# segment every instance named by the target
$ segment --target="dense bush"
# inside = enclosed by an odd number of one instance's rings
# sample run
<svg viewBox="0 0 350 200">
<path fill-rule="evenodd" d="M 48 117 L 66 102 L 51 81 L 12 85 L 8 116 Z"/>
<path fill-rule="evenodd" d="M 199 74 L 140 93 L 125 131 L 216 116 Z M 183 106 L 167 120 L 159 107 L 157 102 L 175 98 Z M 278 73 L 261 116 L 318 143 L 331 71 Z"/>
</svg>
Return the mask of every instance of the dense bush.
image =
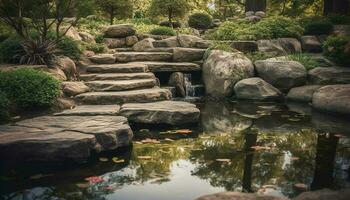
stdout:
<svg viewBox="0 0 350 200">
<path fill-rule="evenodd" d="M 328 18 L 329 19 L 331 23 L 336 24 L 350 24 L 350 16 L 346 15 L 342 15 L 332 14 L 333 15 L 329 15 Z"/>
<path fill-rule="evenodd" d="M 46 108 L 50 106 L 54 103 L 60 92 L 59 87 L 59 82 L 51 76 L 39 71 L 32 69 L 27 69 L 23 68 L 14 71 L 4 72 L 0 74 L 0 90 L 4 92 L 11 101 L 15 103 L 18 108 L 25 109 Z"/>
<path fill-rule="evenodd" d="M 162 23 L 161 21 L 159 25 L 162 26 L 168 27 L 179 28 L 181 27 L 181 23 L 177 22 L 173 22 L 171 23 L 168 21 L 163 21 Z"/>
<path fill-rule="evenodd" d="M 175 36 L 176 34 L 176 33 L 172 28 L 166 27 L 159 27 L 152 29 L 150 32 L 150 34 L 157 35 L 164 35 Z"/>
<path fill-rule="evenodd" d="M 69 57 L 74 60 L 76 60 L 80 58 L 81 52 L 79 46 L 79 44 L 75 41 L 67 37 L 64 37 L 57 45 L 58 50 L 59 48 L 59 55 L 63 55 Z"/>
<path fill-rule="evenodd" d="M 350 65 L 350 37 L 342 36 L 331 36 L 327 38 L 327 39 L 323 44 L 323 49 L 324 55 L 330 58 L 336 62 L 342 65 Z"/>
<path fill-rule="evenodd" d="M 299 38 L 303 34 L 304 30 L 296 21 L 286 17 L 280 16 L 276 16 L 272 17 L 268 17 L 263 19 L 256 24 L 241 20 L 239 21 L 226 22 L 222 25 L 214 32 L 209 35 L 209 39 L 222 40 L 248 40 L 271 39 L 285 37 L 290 37 Z"/>
<path fill-rule="evenodd" d="M 193 13 L 189 18 L 188 23 L 190 27 L 198 29 L 208 29 L 212 24 L 212 18 L 209 14 L 203 13 Z"/>
<path fill-rule="evenodd" d="M 101 44 L 97 43 L 96 44 L 92 43 L 90 43 L 86 45 L 86 49 L 92 51 L 96 53 L 103 53 L 107 51 L 107 46 L 105 44 Z"/>
<path fill-rule="evenodd" d="M 2 121 L 6 121 L 8 119 L 9 115 L 8 108 L 9 110 L 9 102 L 5 94 L 1 90 L 0 93 L 0 125 Z"/>
<path fill-rule="evenodd" d="M 332 32 L 333 28 L 333 24 L 328 20 L 316 20 L 318 21 L 313 21 L 306 23 L 305 28 L 305 34 L 310 35 L 316 35 L 329 34 Z"/>
<path fill-rule="evenodd" d="M 23 51 L 23 48 L 21 44 L 21 40 L 16 37 L 11 37 L 0 43 L 0 61 L 6 63 L 19 63 L 19 53 L 20 55 Z"/>
</svg>

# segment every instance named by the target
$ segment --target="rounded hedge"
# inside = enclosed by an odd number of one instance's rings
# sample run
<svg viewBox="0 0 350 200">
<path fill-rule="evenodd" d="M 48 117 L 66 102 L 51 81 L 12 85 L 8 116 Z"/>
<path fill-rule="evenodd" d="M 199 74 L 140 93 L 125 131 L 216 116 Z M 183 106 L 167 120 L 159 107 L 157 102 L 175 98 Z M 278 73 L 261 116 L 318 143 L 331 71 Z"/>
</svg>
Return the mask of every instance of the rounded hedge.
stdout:
<svg viewBox="0 0 350 200">
<path fill-rule="evenodd" d="M 320 20 L 318 21 L 314 21 L 310 22 L 305 25 L 305 34 L 312 35 L 316 35 L 329 34 L 331 33 L 333 29 L 333 25 L 330 21 L 326 20 Z"/>
<path fill-rule="evenodd" d="M 212 24 L 212 18 L 209 14 L 203 13 L 193 13 L 189 18 L 188 23 L 190 27 L 197 29 L 209 29 Z"/>
<path fill-rule="evenodd" d="M 80 58 L 81 52 L 81 51 L 77 42 L 67 37 L 64 37 L 57 45 L 57 47 L 60 51 L 59 55 L 60 54 L 69 57 L 74 60 L 78 60 Z"/>
<path fill-rule="evenodd" d="M 6 121 L 9 117 L 9 111 L 8 113 L 9 105 L 9 101 L 6 96 L 4 92 L 0 91 L 0 124 L 2 121 Z"/>
<path fill-rule="evenodd" d="M 345 66 L 350 65 L 350 58 L 349 54 L 350 50 L 350 37 L 342 36 L 331 36 L 327 38 L 327 39 L 323 44 L 323 49 L 324 55 L 330 58 L 335 61 L 335 62 Z"/>
<path fill-rule="evenodd" d="M 18 108 L 25 109 L 37 109 L 50 107 L 55 101 L 60 94 L 59 83 L 56 79 L 45 73 L 34 69 L 22 68 L 14 71 L 4 72 L 0 74 L 0 90 L 4 92 L 11 101 L 15 103 Z"/>
<path fill-rule="evenodd" d="M 9 38 L 8 38 L 4 41 L 0 43 L 0 61 L 1 61 L 5 63 L 19 63 L 19 55 L 23 52 L 23 48 L 21 44 L 21 40 L 19 38 L 15 37 L 11 37 Z"/>
<path fill-rule="evenodd" d="M 155 28 L 150 31 L 150 34 L 157 35 L 162 35 L 175 36 L 176 34 L 176 32 L 171 28 L 162 26 L 160 27 Z"/>
</svg>

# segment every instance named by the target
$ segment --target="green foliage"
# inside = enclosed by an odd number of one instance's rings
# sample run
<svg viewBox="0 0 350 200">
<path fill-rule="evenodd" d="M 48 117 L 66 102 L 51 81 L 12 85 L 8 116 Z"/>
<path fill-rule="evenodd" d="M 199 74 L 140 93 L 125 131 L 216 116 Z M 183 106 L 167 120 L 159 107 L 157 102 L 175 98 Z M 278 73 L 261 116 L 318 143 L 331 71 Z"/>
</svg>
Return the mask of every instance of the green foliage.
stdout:
<svg viewBox="0 0 350 200">
<path fill-rule="evenodd" d="M 22 52 L 23 50 L 23 48 L 21 44 L 21 40 L 17 37 L 11 37 L 0 43 L 0 61 L 6 63 L 19 63 L 19 59 L 18 54 Z"/>
<path fill-rule="evenodd" d="M 67 37 L 64 37 L 57 45 L 58 50 L 59 48 L 59 55 L 63 55 L 69 57 L 74 60 L 78 60 L 80 57 L 81 51 L 79 47 L 79 44 L 75 41 Z"/>
<path fill-rule="evenodd" d="M 31 69 L 22 68 L 14 71 L 4 72 L 0 74 L 0 90 L 5 92 L 7 96 L 11 101 L 15 103 L 17 107 L 24 109 L 46 108 L 50 106 L 54 103 L 60 92 L 59 86 L 59 82 L 51 76 L 37 70 Z"/>
<path fill-rule="evenodd" d="M 350 24 L 350 16 L 346 15 L 341 15 L 333 14 L 326 17 L 330 20 L 330 22 L 337 25 L 340 24 Z"/>
<path fill-rule="evenodd" d="M 95 43 L 97 44 L 91 43 L 85 45 L 86 49 L 92 51 L 96 53 L 105 53 L 107 50 L 107 46 L 105 44 Z"/>
<path fill-rule="evenodd" d="M 253 62 L 254 62 L 258 60 L 265 60 L 272 57 L 270 56 L 272 55 L 265 54 L 264 52 L 256 51 L 257 52 L 252 52 L 244 54 Z"/>
<path fill-rule="evenodd" d="M 155 17 L 161 16 L 169 18 L 168 19 L 168 21 L 172 22 L 174 18 L 182 18 L 188 13 L 190 6 L 190 5 L 187 0 L 152 0 L 151 5 L 149 9 L 150 14 Z"/>
<path fill-rule="evenodd" d="M 294 54 L 288 55 L 287 59 L 288 58 L 290 60 L 296 61 L 302 64 L 306 69 L 306 70 L 310 70 L 314 68 L 319 67 L 319 63 L 314 59 L 310 56 L 306 54 L 298 53 L 300 54 Z"/>
<path fill-rule="evenodd" d="M 5 121 L 9 118 L 9 101 L 6 96 L 4 92 L 0 91 L 0 122 Z M 0 76 L 1 78 L 1 74 Z"/>
<path fill-rule="evenodd" d="M 208 29 L 212 24 L 212 18 L 209 14 L 205 13 L 193 13 L 189 18 L 188 23 L 190 27 L 198 29 Z"/>
<path fill-rule="evenodd" d="M 176 33 L 172 28 L 168 27 L 157 27 L 159 28 L 155 28 L 150 31 L 150 34 L 157 35 L 164 35 L 175 36 L 176 34 Z"/>
<path fill-rule="evenodd" d="M 181 23 L 179 22 L 175 22 L 163 21 L 158 24 L 161 26 L 163 26 L 175 28 L 180 28 L 181 27 Z"/>
<path fill-rule="evenodd" d="M 264 18 L 259 22 L 255 24 L 243 20 L 223 23 L 217 30 L 209 35 L 209 39 L 222 40 L 248 40 L 271 39 L 285 37 L 291 37 L 298 38 L 302 35 L 304 30 L 298 23 L 291 19 L 286 17 L 280 16 L 274 16 L 272 17 Z"/>
<path fill-rule="evenodd" d="M 96 43 L 103 43 L 104 37 L 104 35 L 103 34 L 99 34 L 95 36 L 95 39 Z"/>
<path fill-rule="evenodd" d="M 333 29 L 333 25 L 330 21 L 326 20 L 315 20 L 317 21 L 312 21 L 307 23 L 305 26 L 305 34 L 312 35 L 316 35 L 329 34 L 331 33 Z"/>
<path fill-rule="evenodd" d="M 131 0 L 96 0 L 98 6 L 100 7 L 101 11 L 108 15 L 108 16 L 110 20 L 110 24 L 113 24 L 114 22 L 114 18 L 122 19 L 125 18 L 132 17 L 133 9 L 133 5 Z"/>
<path fill-rule="evenodd" d="M 350 37 L 342 36 L 331 36 L 327 38 L 327 39 L 323 44 L 323 49 L 324 55 L 330 58 L 336 62 L 340 64 L 345 66 L 350 64 Z"/>
</svg>

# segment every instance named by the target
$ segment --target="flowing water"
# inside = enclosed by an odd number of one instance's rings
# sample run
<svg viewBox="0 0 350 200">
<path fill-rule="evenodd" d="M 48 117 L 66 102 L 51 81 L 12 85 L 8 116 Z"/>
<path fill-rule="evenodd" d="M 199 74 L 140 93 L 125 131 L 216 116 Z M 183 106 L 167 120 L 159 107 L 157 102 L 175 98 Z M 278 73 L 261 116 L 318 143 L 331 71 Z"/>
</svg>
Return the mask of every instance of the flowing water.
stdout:
<svg viewBox="0 0 350 200">
<path fill-rule="evenodd" d="M 310 108 L 298 105 L 290 105 L 266 103 L 262 104 L 251 102 L 238 102 L 222 103 L 208 102 L 201 105 L 201 121 L 199 126 L 190 128 L 192 133 L 186 130 L 176 131 L 183 128 L 175 128 L 163 127 L 157 129 L 150 127 L 133 127 L 135 131 L 135 141 L 132 148 L 128 148 L 117 154 L 110 153 L 105 155 L 101 155 L 99 160 L 83 166 L 53 170 L 47 167 L 42 166 L 31 169 L 27 166 L 20 166 L 18 170 L 3 170 L 0 176 L 0 199 L 23 199 L 84 200 L 82 199 L 100 200 L 104 199 L 111 200 L 192 200 L 202 195 L 224 191 L 233 191 L 254 192 L 279 196 L 293 197 L 306 190 L 314 190 L 327 187 L 334 189 L 349 187 L 350 141 L 350 125 L 346 119 L 333 117 L 328 115 L 312 112 Z M 141 141 L 147 138 L 155 139 L 161 143 L 143 144 Z"/>
</svg>

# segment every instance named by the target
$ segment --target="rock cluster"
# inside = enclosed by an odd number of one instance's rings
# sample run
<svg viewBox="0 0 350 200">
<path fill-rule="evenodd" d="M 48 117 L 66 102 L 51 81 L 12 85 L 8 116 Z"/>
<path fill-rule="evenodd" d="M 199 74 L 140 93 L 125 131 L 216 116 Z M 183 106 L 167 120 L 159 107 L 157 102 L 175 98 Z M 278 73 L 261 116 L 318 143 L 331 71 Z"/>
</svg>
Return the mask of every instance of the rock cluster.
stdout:
<svg viewBox="0 0 350 200">
<path fill-rule="evenodd" d="M 114 25 L 107 27 L 107 28 L 104 33 L 104 37 L 105 37 L 103 41 L 109 48 L 131 47 L 139 41 L 138 37 L 136 35 L 136 30 L 132 25 L 126 24 L 122 24 L 118 25 Z"/>
</svg>

